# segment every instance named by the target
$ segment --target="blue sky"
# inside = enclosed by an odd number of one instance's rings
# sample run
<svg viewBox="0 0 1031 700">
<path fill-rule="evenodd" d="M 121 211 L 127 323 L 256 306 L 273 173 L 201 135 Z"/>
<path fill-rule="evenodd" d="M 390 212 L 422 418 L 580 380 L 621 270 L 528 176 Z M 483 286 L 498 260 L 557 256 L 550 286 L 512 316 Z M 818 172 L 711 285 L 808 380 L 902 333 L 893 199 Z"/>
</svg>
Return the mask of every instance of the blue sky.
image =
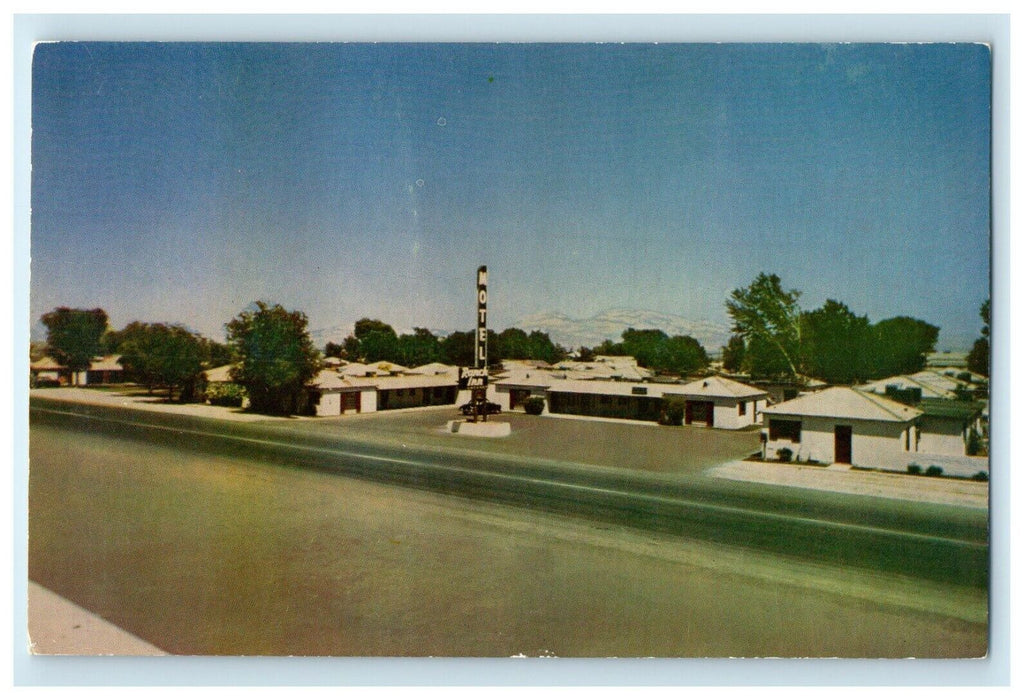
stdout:
<svg viewBox="0 0 1031 700">
<path fill-rule="evenodd" d="M 305 311 L 316 329 L 376 316 L 398 327 L 470 328 L 475 320 L 474 271 L 482 263 L 491 269 L 490 323 L 498 330 L 546 309 L 582 318 L 613 307 L 641 308 L 725 323 L 726 295 L 763 271 L 778 273 L 810 309 L 833 297 L 874 321 L 894 315 L 914 315 L 941 327 L 942 345 L 965 350 L 980 331 L 979 307 L 989 290 L 990 54 L 984 46 L 963 44 L 125 44 L 62 43 L 37 46 L 33 64 L 32 319 L 59 305 L 106 308 L 116 328 L 134 320 L 178 322 L 221 340 L 225 323 L 256 298 Z"/>
</svg>

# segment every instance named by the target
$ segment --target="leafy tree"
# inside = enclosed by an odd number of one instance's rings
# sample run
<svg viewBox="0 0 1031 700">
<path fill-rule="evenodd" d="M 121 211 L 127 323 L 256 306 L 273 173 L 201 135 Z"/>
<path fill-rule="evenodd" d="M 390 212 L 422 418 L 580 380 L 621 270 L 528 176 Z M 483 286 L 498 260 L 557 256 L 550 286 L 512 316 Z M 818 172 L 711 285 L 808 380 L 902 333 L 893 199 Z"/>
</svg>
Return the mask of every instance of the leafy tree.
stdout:
<svg viewBox="0 0 1031 700">
<path fill-rule="evenodd" d="M 872 366 L 872 376 L 879 377 L 913 373 L 922 370 L 926 363 L 926 355 L 933 350 L 937 342 L 939 328 L 923 321 L 909 317 L 895 317 L 880 321 L 871 327 L 871 335 L 873 339 Z"/>
<path fill-rule="evenodd" d="M 107 328 L 108 317 L 105 311 L 99 308 L 88 310 L 59 307 L 41 316 L 41 321 L 47 328 L 47 343 L 51 356 L 74 373 L 87 370 L 92 360 L 104 350 L 101 340 Z"/>
<path fill-rule="evenodd" d="M 251 408 L 257 412 L 287 415 L 299 411 L 306 383 L 315 376 L 319 368 L 319 356 L 307 329 L 308 321 L 306 315 L 298 311 L 288 311 L 278 304 L 272 305 L 259 301 L 226 324 L 228 338 L 241 362 L 232 372 L 233 380 L 246 387 L 251 403 Z"/>
<path fill-rule="evenodd" d="M 220 367 L 232 363 L 234 359 L 233 354 L 233 349 L 230 345 L 205 338 L 200 338 L 202 350 L 202 360 L 205 368 L 209 368 Z"/>
<path fill-rule="evenodd" d="M 848 384 L 867 379 L 870 375 L 872 367 L 872 353 L 870 324 L 866 316 L 860 317 L 851 312 L 846 305 L 834 300 L 827 300 L 822 308 L 802 314 L 802 363 L 806 374 L 833 383 Z"/>
<path fill-rule="evenodd" d="M 767 352 L 773 350 L 779 355 L 788 374 L 794 376 L 798 374 L 801 339 L 801 316 L 798 305 L 800 292 L 796 290 L 784 290 L 777 275 L 761 273 L 749 286 L 733 290 L 725 305 L 733 322 L 731 331 L 744 337 L 748 355 L 753 353 L 753 344 Z M 763 358 L 766 365 L 771 364 L 768 358 Z"/>
<path fill-rule="evenodd" d="M 398 340 L 398 348 L 399 364 L 412 367 L 438 361 L 441 355 L 440 342 L 435 335 L 427 329 L 417 327 L 412 334 L 402 334 Z"/>
<path fill-rule="evenodd" d="M 985 300 L 980 309 L 980 314 L 984 324 L 981 330 L 981 337 L 976 339 L 967 358 L 967 369 L 989 377 L 990 371 L 990 335 L 991 315 L 990 300 Z"/>
<path fill-rule="evenodd" d="M 743 337 L 739 335 L 732 335 L 729 339 L 727 345 L 722 348 L 722 364 L 725 371 L 732 372 L 736 372 L 742 369 L 745 358 L 745 343 Z"/>
<path fill-rule="evenodd" d="M 475 331 L 456 331 L 443 338 L 440 345 L 442 361 L 448 364 L 464 367 L 472 367 L 474 359 L 474 349 Z M 490 338 L 488 334 L 488 348 Z"/>
<path fill-rule="evenodd" d="M 689 336 L 674 336 L 663 341 L 659 348 L 657 363 L 654 367 L 661 371 L 683 375 L 689 374 L 707 366 L 708 362 L 708 354 L 697 340 Z"/>
<path fill-rule="evenodd" d="M 989 339 L 985 338 L 977 338 L 966 358 L 967 367 L 970 371 L 979 373 L 985 376 L 989 376 L 990 370 L 990 348 Z"/>
<path fill-rule="evenodd" d="M 753 377 L 760 378 L 771 378 L 794 377 L 793 369 L 779 348 L 763 337 L 756 337 L 747 343 L 743 367 L 744 371 Z"/>
<path fill-rule="evenodd" d="M 591 348 L 585 346 L 581 346 L 576 354 L 578 360 L 582 362 L 593 362 L 595 359 L 595 355 Z"/>
<path fill-rule="evenodd" d="M 346 359 L 350 361 L 358 361 L 361 357 L 361 345 L 359 340 L 353 335 L 349 335 L 344 341 L 343 346 L 343 359 Z"/>
<path fill-rule="evenodd" d="M 617 356 L 626 354 L 623 347 L 622 343 L 617 343 L 609 339 L 606 339 L 592 350 L 595 356 L 599 355 L 608 356 Z"/>
<path fill-rule="evenodd" d="M 638 330 L 633 328 L 628 328 L 622 334 L 622 346 L 625 354 L 632 355 L 637 360 L 638 364 L 644 367 L 655 368 L 659 367 L 664 345 L 668 340 L 667 334 L 661 330 L 655 329 Z"/>
<path fill-rule="evenodd" d="M 529 359 L 530 353 L 530 346 L 529 337 L 524 330 L 517 328 L 509 328 L 504 330 L 498 335 L 496 351 L 492 353 L 501 359 Z"/>
<path fill-rule="evenodd" d="M 551 340 L 548 333 L 537 330 L 532 330 L 528 336 L 528 359 L 539 360 L 552 364 L 561 360 L 566 355 L 565 351 Z"/>
<path fill-rule="evenodd" d="M 400 358 L 398 337 L 394 333 L 377 330 L 365 334 L 360 340 L 361 356 L 365 363 L 387 362 L 399 362 Z"/>
<path fill-rule="evenodd" d="M 392 326 L 377 319 L 372 319 L 365 317 L 355 323 L 354 331 L 354 335 L 360 342 L 369 334 L 377 332 L 382 332 L 396 337 L 396 333 Z"/>
<path fill-rule="evenodd" d="M 180 325 L 167 325 L 160 323 L 147 323 L 133 322 L 123 333 L 124 339 L 118 347 L 118 351 L 121 355 L 120 362 L 131 377 L 151 390 L 156 386 L 168 389 L 168 400 L 172 400 L 178 390 L 180 401 L 188 401 L 194 398 L 200 379 L 204 354 L 204 345 L 201 338 Z"/>
<path fill-rule="evenodd" d="M 354 336 L 358 342 L 358 357 L 365 362 L 370 363 L 385 361 L 392 362 L 399 362 L 400 358 L 399 353 L 398 337 L 393 327 L 377 319 L 362 318 L 355 323 Z"/>
<path fill-rule="evenodd" d="M 344 354 L 344 346 L 330 341 L 325 344 L 324 349 L 324 354 L 327 358 L 329 357 L 342 358 Z"/>
</svg>

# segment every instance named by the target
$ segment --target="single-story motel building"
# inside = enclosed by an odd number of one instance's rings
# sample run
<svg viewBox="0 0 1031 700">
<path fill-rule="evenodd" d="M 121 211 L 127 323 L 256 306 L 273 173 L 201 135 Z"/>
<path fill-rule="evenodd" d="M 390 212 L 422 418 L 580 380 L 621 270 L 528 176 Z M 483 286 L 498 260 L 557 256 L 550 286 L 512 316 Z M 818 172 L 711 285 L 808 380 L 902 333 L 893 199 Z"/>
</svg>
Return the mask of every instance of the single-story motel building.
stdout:
<svg viewBox="0 0 1031 700">
<path fill-rule="evenodd" d="M 916 452 L 918 439 L 917 420 L 923 413 L 917 409 L 870 393 L 847 387 L 831 387 L 815 393 L 806 395 L 767 408 L 764 413 L 764 426 L 767 439 L 764 458 L 775 459 L 779 449 L 791 449 L 792 459 L 873 467 L 895 466 L 911 452 Z"/>
<path fill-rule="evenodd" d="M 121 355 L 105 355 L 93 359 L 86 370 L 74 373 L 51 357 L 46 356 L 36 361 L 30 362 L 30 373 L 34 382 L 55 382 L 61 385 L 79 386 L 116 383 L 123 382 L 124 369 L 119 362 Z"/>
<path fill-rule="evenodd" d="M 552 379 L 541 373 L 523 377 L 503 379 L 489 386 L 488 399 L 499 404 L 504 412 L 521 410 L 530 397 L 539 397 L 545 401 L 545 413 L 617 418 L 656 422 L 661 416 L 664 399 L 675 397 L 685 400 L 685 423 L 724 429 L 740 429 L 759 423 L 767 401 L 766 391 L 720 376 L 712 376 L 686 384 L 676 384 L 595 380 Z"/>
<path fill-rule="evenodd" d="M 982 409 L 981 403 L 927 398 L 915 407 L 888 399 L 875 393 L 847 387 L 832 387 L 766 408 L 764 415 L 764 425 L 767 441 L 764 447 L 765 459 L 776 459 L 778 450 L 785 448 L 791 449 L 791 459 L 869 467 L 902 468 L 926 455 L 965 458 L 966 443 L 971 431 L 978 429 L 977 421 Z"/>
<path fill-rule="evenodd" d="M 309 398 L 308 402 L 309 412 L 316 416 L 333 416 L 405 408 L 456 405 L 459 392 L 456 379 L 446 374 L 432 376 L 422 375 L 379 376 L 362 378 L 342 376 L 333 370 L 322 370 L 308 385 Z"/>
</svg>

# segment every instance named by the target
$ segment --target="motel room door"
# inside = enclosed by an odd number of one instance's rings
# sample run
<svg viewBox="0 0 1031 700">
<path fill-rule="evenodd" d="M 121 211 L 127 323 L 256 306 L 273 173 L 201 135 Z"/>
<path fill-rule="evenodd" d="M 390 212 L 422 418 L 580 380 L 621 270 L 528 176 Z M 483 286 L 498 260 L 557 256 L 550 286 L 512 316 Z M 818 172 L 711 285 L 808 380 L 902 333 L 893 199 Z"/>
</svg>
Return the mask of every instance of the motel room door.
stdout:
<svg viewBox="0 0 1031 700">
<path fill-rule="evenodd" d="M 844 464 L 852 464 L 852 427 L 835 425 L 835 453 L 834 462 Z"/>
</svg>

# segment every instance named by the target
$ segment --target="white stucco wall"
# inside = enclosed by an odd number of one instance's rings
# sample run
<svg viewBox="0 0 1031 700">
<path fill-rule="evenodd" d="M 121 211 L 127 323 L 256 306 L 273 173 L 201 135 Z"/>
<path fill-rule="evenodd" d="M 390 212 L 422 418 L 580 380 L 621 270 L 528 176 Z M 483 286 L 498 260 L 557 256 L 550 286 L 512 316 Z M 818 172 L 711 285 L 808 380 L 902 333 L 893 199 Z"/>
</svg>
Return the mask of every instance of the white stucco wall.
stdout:
<svg viewBox="0 0 1031 700">
<path fill-rule="evenodd" d="M 331 416 L 340 415 L 341 400 L 341 396 L 339 392 L 325 392 L 321 394 L 319 402 L 315 405 L 315 415 L 320 417 L 325 416 Z"/>
<path fill-rule="evenodd" d="M 919 452 L 944 455 L 965 456 L 966 439 L 961 424 L 957 421 L 944 420 L 933 417 L 924 416 L 921 421 Z"/>
<path fill-rule="evenodd" d="M 361 413 L 369 413 L 377 411 L 377 390 L 374 388 L 370 388 L 361 390 Z"/>
<path fill-rule="evenodd" d="M 813 417 L 792 418 L 788 416 L 774 416 L 775 420 L 801 420 L 801 443 L 795 443 L 785 440 L 769 441 L 766 450 L 766 459 L 776 459 L 776 450 L 786 446 L 792 450 L 794 459 L 833 463 L 835 454 L 835 426 L 847 425 L 852 427 L 852 464 L 856 466 L 875 467 L 897 467 L 910 461 L 915 454 L 915 430 L 912 424 Z M 905 438 L 907 430 L 910 434 L 910 451 L 905 450 Z"/>
<path fill-rule="evenodd" d="M 739 415 L 739 399 L 724 399 L 714 401 L 714 427 L 724 429 L 740 429 L 762 423 L 762 413 L 766 405 L 765 399 L 745 399 L 745 415 Z"/>
</svg>

